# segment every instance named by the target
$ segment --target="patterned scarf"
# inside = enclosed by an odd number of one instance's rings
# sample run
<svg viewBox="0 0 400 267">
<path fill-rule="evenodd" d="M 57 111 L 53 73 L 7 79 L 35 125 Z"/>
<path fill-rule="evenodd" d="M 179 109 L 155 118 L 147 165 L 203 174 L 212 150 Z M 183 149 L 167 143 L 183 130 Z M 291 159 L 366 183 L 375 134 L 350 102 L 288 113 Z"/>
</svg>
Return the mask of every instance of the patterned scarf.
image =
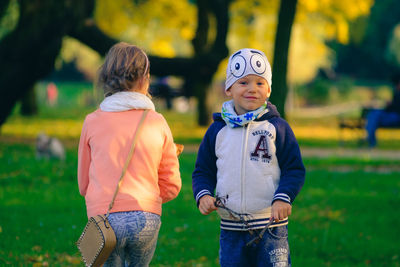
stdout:
<svg viewBox="0 0 400 267">
<path fill-rule="evenodd" d="M 224 102 L 222 107 L 222 111 L 221 114 L 224 121 L 232 128 L 242 127 L 252 121 L 256 119 L 264 114 L 268 112 L 267 105 L 267 101 L 260 107 L 257 109 L 246 113 L 241 115 L 237 115 L 234 109 L 234 104 L 233 100 L 229 100 L 231 101 Z"/>
</svg>

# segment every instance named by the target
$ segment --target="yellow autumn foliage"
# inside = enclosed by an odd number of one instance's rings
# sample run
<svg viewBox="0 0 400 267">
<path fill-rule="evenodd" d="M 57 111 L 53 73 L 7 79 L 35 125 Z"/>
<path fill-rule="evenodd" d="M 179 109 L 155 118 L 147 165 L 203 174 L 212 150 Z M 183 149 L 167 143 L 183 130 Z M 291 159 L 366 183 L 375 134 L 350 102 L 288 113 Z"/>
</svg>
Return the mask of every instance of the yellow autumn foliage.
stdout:
<svg viewBox="0 0 400 267">
<path fill-rule="evenodd" d="M 298 18 L 302 20 L 313 20 L 317 17 L 318 22 L 328 26 L 329 24 L 329 33 L 328 37 L 333 37 L 332 26 L 336 29 L 335 34 L 339 42 L 346 44 L 349 40 L 348 31 L 349 23 L 361 16 L 365 16 L 369 15 L 370 9 L 374 1 L 372 0 L 356 0 L 352 1 L 342 0 L 299 0 L 298 6 L 299 6 L 298 10 L 299 14 Z"/>
<path fill-rule="evenodd" d="M 150 54 L 166 57 L 185 56 L 190 57 L 193 53 L 191 42 L 195 34 L 197 21 L 197 6 L 189 1 L 185 0 L 152 0 L 142 1 L 120 0 L 96 0 L 95 18 L 96 24 L 107 34 L 115 38 L 141 46 Z M 291 83 L 304 83 L 313 78 L 319 68 L 331 68 L 333 53 L 326 45 L 326 40 L 335 39 L 344 44 L 349 42 L 349 25 L 357 20 L 361 16 L 368 16 L 374 0 L 299 0 L 291 36 L 288 77 Z M 229 15 L 229 30 L 227 38 L 227 44 L 231 52 L 246 47 L 252 47 L 264 51 L 272 64 L 274 44 L 280 1 L 235 0 L 230 6 Z M 79 69 L 96 69 L 99 60 L 88 51 L 77 54 L 76 50 L 85 50 L 87 49 L 66 38 L 61 57 L 65 60 L 72 58 L 82 58 L 78 63 Z M 226 62 L 224 61 L 217 72 L 215 77 L 217 81 L 224 80 Z M 211 30 L 209 38 L 213 38 L 215 31 Z M 211 20 L 211 26 L 215 25 L 215 21 Z M 363 37 L 361 32 L 359 38 Z"/>
<path fill-rule="evenodd" d="M 137 4 L 130 0 L 97 0 L 96 5 L 95 18 L 96 22 L 103 31 L 115 38 L 136 44 L 146 49 L 148 53 L 166 57 L 173 57 L 178 55 L 185 56 L 190 56 L 192 52 L 190 41 L 194 37 L 197 19 L 196 18 L 197 13 L 196 6 L 185 0 L 178 0 L 174 1 L 166 0 L 154 0 L 142 1 Z"/>
<path fill-rule="evenodd" d="M 114 38 L 118 38 L 132 23 L 132 16 L 136 15 L 133 6 L 132 1 L 128 0 L 117 0 L 113 1 L 107 0 L 96 0 L 96 6 L 94 16 L 96 23 L 103 31 Z"/>
</svg>

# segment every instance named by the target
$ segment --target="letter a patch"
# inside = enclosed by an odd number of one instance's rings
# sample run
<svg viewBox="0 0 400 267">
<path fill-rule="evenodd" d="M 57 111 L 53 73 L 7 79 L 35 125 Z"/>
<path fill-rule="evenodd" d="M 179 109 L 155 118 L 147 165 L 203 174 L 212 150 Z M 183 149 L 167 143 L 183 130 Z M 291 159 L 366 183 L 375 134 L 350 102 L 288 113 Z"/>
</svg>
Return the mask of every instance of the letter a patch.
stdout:
<svg viewBox="0 0 400 267">
<path fill-rule="evenodd" d="M 267 140 L 265 135 L 260 135 L 260 137 L 255 149 L 251 154 L 251 159 L 259 161 L 257 160 L 260 158 L 260 154 L 263 162 L 269 162 L 271 159 L 271 155 L 269 154 Z"/>
</svg>

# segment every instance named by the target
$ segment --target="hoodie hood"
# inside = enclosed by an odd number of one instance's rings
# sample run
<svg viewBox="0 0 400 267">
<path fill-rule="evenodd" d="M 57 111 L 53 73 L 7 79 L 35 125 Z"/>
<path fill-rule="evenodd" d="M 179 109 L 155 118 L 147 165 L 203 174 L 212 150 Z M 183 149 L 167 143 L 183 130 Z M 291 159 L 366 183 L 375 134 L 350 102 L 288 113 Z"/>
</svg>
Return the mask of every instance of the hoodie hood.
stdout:
<svg viewBox="0 0 400 267">
<path fill-rule="evenodd" d="M 268 120 L 275 117 L 280 117 L 280 113 L 277 110 L 276 106 L 274 105 L 270 102 L 268 102 L 267 105 L 268 112 L 263 115 L 255 120 L 256 121 Z"/>
</svg>

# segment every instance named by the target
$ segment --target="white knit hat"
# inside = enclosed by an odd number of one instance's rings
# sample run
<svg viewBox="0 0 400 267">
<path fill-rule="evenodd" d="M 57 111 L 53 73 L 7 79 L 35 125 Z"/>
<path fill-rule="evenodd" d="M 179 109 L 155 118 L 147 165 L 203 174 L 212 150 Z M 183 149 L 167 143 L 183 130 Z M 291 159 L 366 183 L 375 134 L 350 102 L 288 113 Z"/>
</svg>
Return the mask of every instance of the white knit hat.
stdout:
<svg viewBox="0 0 400 267">
<path fill-rule="evenodd" d="M 226 73 L 225 90 L 229 89 L 235 81 L 250 74 L 254 74 L 263 78 L 267 81 L 271 88 L 272 82 L 272 76 L 270 63 L 265 55 L 262 51 L 254 49 L 244 48 L 232 54 L 229 60 Z"/>
</svg>

